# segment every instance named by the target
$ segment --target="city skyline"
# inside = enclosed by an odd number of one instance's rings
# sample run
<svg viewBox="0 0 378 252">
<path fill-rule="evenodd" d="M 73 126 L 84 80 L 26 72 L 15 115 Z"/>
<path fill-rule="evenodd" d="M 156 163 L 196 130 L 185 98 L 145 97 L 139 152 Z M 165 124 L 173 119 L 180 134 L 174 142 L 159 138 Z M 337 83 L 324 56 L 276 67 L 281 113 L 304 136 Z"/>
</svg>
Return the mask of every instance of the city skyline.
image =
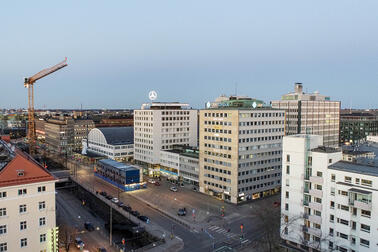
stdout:
<svg viewBox="0 0 378 252">
<path fill-rule="evenodd" d="M 292 90 L 293 82 L 303 82 L 305 91 L 317 91 L 342 102 L 342 107 L 373 108 L 378 105 L 374 95 L 378 91 L 377 78 L 378 35 L 374 32 L 377 28 L 378 18 L 374 11 L 378 6 L 375 1 L 366 1 L 364 5 L 348 1 L 327 2 L 327 8 L 320 4 L 316 5 L 299 1 L 263 3 L 241 2 L 237 5 L 223 1 L 180 3 L 165 1 L 157 3 L 133 3 L 115 2 L 112 6 L 100 2 L 86 1 L 78 3 L 73 1 L 43 5 L 42 0 L 31 3 L 4 3 L 0 20 L 4 26 L 0 43 L 3 59 L 0 65 L 1 85 L 3 89 L 0 108 L 27 107 L 27 92 L 23 85 L 23 79 L 68 57 L 68 67 L 55 74 L 37 82 L 35 89 L 35 108 L 80 108 L 80 103 L 85 108 L 137 108 L 148 99 L 148 91 L 156 90 L 159 96 L 158 101 L 180 101 L 189 103 L 196 108 L 202 108 L 204 103 L 222 94 L 234 94 L 237 82 L 238 94 L 251 96 L 269 102 Z M 32 18 L 27 18 L 30 12 L 34 14 Z"/>
</svg>

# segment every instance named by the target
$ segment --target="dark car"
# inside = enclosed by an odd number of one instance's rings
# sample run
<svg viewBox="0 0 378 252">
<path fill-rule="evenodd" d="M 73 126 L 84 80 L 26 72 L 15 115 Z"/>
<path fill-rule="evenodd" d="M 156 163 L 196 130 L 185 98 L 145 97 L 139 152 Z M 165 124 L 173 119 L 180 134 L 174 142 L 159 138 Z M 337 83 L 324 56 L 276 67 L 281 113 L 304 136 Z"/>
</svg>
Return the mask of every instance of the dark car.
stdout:
<svg viewBox="0 0 378 252">
<path fill-rule="evenodd" d="M 84 225 L 85 229 L 89 231 L 94 231 L 95 229 L 92 223 L 88 222 L 85 222 Z"/>
<path fill-rule="evenodd" d="M 113 196 L 109 195 L 105 196 L 107 198 L 105 199 L 112 200 L 113 198 Z"/>
<path fill-rule="evenodd" d="M 181 208 L 179 209 L 177 214 L 179 215 L 177 216 L 186 216 L 186 208 Z"/>
<path fill-rule="evenodd" d="M 160 186 L 160 183 L 159 182 L 155 182 L 154 185 L 156 186 Z"/>
<path fill-rule="evenodd" d="M 117 203 L 118 206 L 122 208 L 124 205 L 124 203 L 120 201 Z"/>
<path fill-rule="evenodd" d="M 197 187 L 192 187 L 192 190 L 196 192 L 197 191 L 198 191 Z"/>
<path fill-rule="evenodd" d="M 139 217 L 140 215 L 140 213 L 139 212 L 134 210 L 134 211 L 129 212 L 134 216 Z"/>
<path fill-rule="evenodd" d="M 150 219 L 146 216 L 139 216 L 138 218 L 143 221 L 147 223 L 151 222 L 150 221 Z"/>
<path fill-rule="evenodd" d="M 125 205 L 122 207 L 125 211 L 130 212 L 132 211 L 132 208 L 130 206 L 126 205 Z"/>
<path fill-rule="evenodd" d="M 104 248 L 98 248 L 98 250 L 96 251 L 101 252 L 106 252 L 108 251 Z"/>
<path fill-rule="evenodd" d="M 100 194 L 101 195 L 105 197 L 107 196 L 107 193 L 105 191 L 101 191 Z"/>
</svg>

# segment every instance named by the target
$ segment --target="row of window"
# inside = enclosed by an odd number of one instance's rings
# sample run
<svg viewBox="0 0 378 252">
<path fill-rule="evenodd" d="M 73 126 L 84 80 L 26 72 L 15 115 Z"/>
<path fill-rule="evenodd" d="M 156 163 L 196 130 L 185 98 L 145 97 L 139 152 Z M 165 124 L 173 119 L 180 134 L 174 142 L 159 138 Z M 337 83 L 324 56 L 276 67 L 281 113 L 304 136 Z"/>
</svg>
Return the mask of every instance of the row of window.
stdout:
<svg viewBox="0 0 378 252">
<path fill-rule="evenodd" d="M 275 181 L 272 181 L 264 183 L 251 186 L 248 186 L 243 188 L 239 188 L 238 191 L 239 192 L 244 192 L 250 190 L 255 190 L 260 188 L 267 187 L 274 185 L 276 183 L 278 185 L 282 182 L 279 180 Z"/>
<path fill-rule="evenodd" d="M 7 252 L 8 250 L 8 245 L 5 241 L 5 243 L 0 243 L 0 252 Z M 28 242 L 27 238 L 23 238 L 21 239 L 20 240 L 20 247 L 23 248 L 28 246 Z M 40 234 L 40 243 L 46 242 L 47 237 L 46 234 Z M 42 252 L 44 250 L 40 251 Z"/>
<path fill-rule="evenodd" d="M 230 138 L 222 137 L 206 136 L 205 134 L 204 138 L 205 140 L 220 141 L 227 142 L 231 143 L 232 141 L 232 139 Z"/>
<path fill-rule="evenodd" d="M 207 125 L 215 125 L 228 126 L 232 126 L 232 122 L 224 121 L 204 121 L 204 124 Z"/>
<path fill-rule="evenodd" d="M 26 195 L 27 193 L 27 189 L 25 188 L 21 189 L 18 189 L 18 195 Z M 46 190 L 46 186 L 39 186 L 37 189 L 37 190 L 40 194 L 40 192 L 45 192 Z M 6 198 L 7 196 L 7 192 L 5 191 L 1 192 L 0 193 L 0 198 Z"/>
<path fill-rule="evenodd" d="M 204 165 L 204 169 L 207 170 L 208 170 L 221 173 L 231 175 L 231 171 L 222 169 L 220 168 L 216 168 L 206 165 Z"/>
<path fill-rule="evenodd" d="M 251 126 L 268 125 L 284 125 L 284 121 L 252 121 L 250 122 L 239 122 L 239 126 Z"/>
<path fill-rule="evenodd" d="M 214 164 L 220 165 L 228 167 L 231 167 L 231 163 L 229 162 L 227 162 L 216 160 L 205 158 L 204 157 L 204 162 Z"/>
<path fill-rule="evenodd" d="M 204 128 L 204 131 L 207 132 L 217 133 L 226 134 L 232 134 L 232 131 L 230 130 L 217 129 L 211 128 L 213 129 L 209 128 Z"/>
<path fill-rule="evenodd" d="M 238 184 L 242 184 L 250 182 L 262 180 L 266 179 L 270 179 L 272 177 L 280 177 L 280 173 L 273 173 L 275 174 L 259 176 L 247 179 L 243 179 L 238 181 Z"/>
<path fill-rule="evenodd" d="M 283 136 L 265 136 L 267 137 L 262 137 L 246 138 L 239 138 L 239 143 L 257 142 L 264 141 L 278 140 L 282 139 Z"/>
<path fill-rule="evenodd" d="M 270 128 L 268 129 L 262 129 L 246 130 L 239 130 L 239 135 L 244 134 L 254 134 L 269 133 L 280 132 L 284 132 L 284 128 Z"/>
</svg>

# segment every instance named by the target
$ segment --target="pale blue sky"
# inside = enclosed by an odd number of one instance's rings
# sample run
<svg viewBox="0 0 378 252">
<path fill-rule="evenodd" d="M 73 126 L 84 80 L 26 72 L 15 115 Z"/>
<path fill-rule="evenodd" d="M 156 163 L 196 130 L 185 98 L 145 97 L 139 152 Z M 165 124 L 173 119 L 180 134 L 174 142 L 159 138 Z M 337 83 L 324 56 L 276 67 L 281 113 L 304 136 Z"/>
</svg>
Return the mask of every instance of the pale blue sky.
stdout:
<svg viewBox="0 0 378 252">
<path fill-rule="evenodd" d="M 216 0 L 164 1 L 93 1 L 48 1 L 3 1 L 0 6 L 0 108 L 26 107 L 27 93 L 23 85 L 23 78 L 61 61 L 67 55 L 69 66 L 37 82 L 35 89 L 36 108 L 79 108 L 81 102 L 85 108 L 135 108 L 148 100 L 148 90 L 155 89 L 158 93 L 160 101 L 185 101 L 196 107 L 202 107 L 206 101 L 211 100 L 223 93 L 234 94 L 234 83 L 238 82 L 238 93 L 268 101 L 279 98 L 283 94 L 292 90 L 294 81 L 303 82 L 305 90 L 318 91 L 342 102 L 342 108 L 351 106 L 363 108 L 378 107 L 378 0 L 289 1 L 229 1 Z"/>
</svg>

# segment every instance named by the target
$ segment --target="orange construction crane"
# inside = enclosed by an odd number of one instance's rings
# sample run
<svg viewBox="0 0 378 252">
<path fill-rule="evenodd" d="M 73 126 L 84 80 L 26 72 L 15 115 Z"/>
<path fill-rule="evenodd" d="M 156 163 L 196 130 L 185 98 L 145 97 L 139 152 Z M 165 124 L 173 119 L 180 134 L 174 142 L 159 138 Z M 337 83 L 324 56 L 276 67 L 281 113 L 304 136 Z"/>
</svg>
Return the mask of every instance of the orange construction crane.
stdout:
<svg viewBox="0 0 378 252">
<path fill-rule="evenodd" d="M 58 64 L 52 67 L 45 69 L 30 77 L 24 79 L 24 87 L 28 88 L 28 130 L 27 137 L 29 144 L 29 153 L 32 155 L 36 154 L 35 153 L 35 146 L 36 138 L 35 134 L 34 111 L 34 83 L 38 80 L 66 66 L 67 66 L 67 58 L 65 58 L 65 60 Z"/>
</svg>

